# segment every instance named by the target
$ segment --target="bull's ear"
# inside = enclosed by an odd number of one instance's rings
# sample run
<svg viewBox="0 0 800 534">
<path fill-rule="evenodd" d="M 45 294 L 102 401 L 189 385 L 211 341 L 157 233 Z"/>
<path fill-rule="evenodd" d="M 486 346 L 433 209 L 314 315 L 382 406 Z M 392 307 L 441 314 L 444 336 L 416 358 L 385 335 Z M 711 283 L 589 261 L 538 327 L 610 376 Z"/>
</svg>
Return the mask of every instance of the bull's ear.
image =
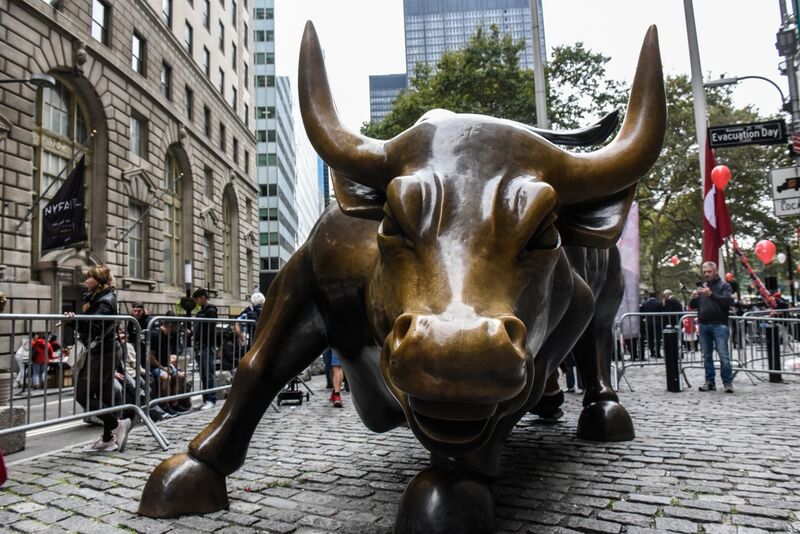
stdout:
<svg viewBox="0 0 800 534">
<path fill-rule="evenodd" d="M 358 183 L 345 175 L 331 169 L 331 176 L 337 201 L 343 213 L 349 216 L 380 221 L 384 218 L 383 206 L 386 201 L 386 196 L 383 192 Z"/>
<path fill-rule="evenodd" d="M 631 206 L 635 196 L 636 184 L 614 195 L 584 204 L 568 206 L 560 213 L 556 223 L 564 245 L 581 246 L 596 248 L 609 248 L 617 242 L 623 230 Z"/>
</svg>

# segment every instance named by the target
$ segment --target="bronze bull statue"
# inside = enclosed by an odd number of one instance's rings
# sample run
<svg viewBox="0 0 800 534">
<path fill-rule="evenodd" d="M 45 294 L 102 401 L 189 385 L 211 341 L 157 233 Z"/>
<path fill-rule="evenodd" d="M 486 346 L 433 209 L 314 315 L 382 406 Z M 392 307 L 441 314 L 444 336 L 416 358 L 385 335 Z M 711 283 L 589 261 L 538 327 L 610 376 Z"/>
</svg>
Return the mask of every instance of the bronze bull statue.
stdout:
<svg viewBox="0 0 800 534">
<path fill-rule="evenodd" d="M 300 52 L 299 92 L 303 121 L 313 146 L 331 168 L 338 203 L 324 213 L 308 239 L 275 278 L 259 321 L 254 346 L 239 365 L 230 395 L 215 419 L 190 443 L 188 452 L 172 456 L 155 469 L 144 489 L 138 512 L 153 518 L 205 513 L 227 508 L 226 477 L 242 466 L 251 436 L 270 402 L 285 384 L 331 346 L 340 352 L 356 410 L 368 428 L 379 433 L 406 424 L 431 454 L 432 466 L 418 474 L 405 489 L 395 524 L 396 532 L 482 532 L 493 530 L 493 504 L 486 480 L 498 474 L 501 446 L 516 423 L 541 400 L 548 379 L 571 349 L 586 387 L 577 435 L 590 441 L 633 440 L 633 423 L 609 384 L 609 364 L 613 341 L 610 326 L 623 292 L 616 244 L 639 182 L 658 157 L 665 133 L 666 107 L 656 28 L 651 26 L 645 37 L 623 125 L 614 141 L 596 152 L 575 154 L 564 151 L 520 123 L 483 116 L 456 114 L 439 110 L 427 113 L 413 127 L 387 142 L 367 138 L 345 128 L 335 110 L 316 32 L 308 23 Z"/>
</svg>

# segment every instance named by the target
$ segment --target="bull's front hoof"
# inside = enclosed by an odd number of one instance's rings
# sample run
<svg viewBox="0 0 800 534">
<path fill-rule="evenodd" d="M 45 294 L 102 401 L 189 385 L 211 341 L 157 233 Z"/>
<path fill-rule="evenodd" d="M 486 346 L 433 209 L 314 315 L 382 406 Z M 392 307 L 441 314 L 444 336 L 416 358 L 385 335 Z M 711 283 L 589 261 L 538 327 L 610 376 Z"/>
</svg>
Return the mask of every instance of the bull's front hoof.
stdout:
<svg viewBox="0 0 800 534">
<path fill-rule="evenodd" d="M 229 507 L 225 478 L 209 466 L 198 461 L 186 453 L 181 453 L 164 460 L 151 474 L 144 488 L 138 510 L 138 514 L 154 518 L 166 518 L 215 512 Z"/>
<path fill-rule="evenodd" d="M 577 433 L 578 437 L 585 440 L 606 442 L 615 441 L 629 441 L 635 439 L 635 434 L 632 420 L 626 409 L 618 402 L 606 400 L 593 403 L 583 409 L 579 419 Z"/>
<path fill-rule="evenodd" d="M 493 499 L 489 488 L 486 484 L 459 471 L 443 467 L 434 466 L 426 469 L 417 474 L 407 486 L 400 503 L 394 529 L 394 534 L 440 534 L 457 532 L 469 534 L 493 533 L 495 520 Z"/>
</svg>

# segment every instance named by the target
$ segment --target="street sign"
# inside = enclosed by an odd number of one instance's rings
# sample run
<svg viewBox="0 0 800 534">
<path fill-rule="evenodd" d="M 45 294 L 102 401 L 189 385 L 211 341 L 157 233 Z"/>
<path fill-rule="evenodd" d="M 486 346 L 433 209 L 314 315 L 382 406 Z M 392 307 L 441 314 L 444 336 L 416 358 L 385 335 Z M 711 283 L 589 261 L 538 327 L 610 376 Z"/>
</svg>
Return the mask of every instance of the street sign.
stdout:
<svg viewBox="0 0 800 534">
<path fill-rule="evenodd" d="M 773 169 L 770 173 L 772 198 L 776 201 L 800 197 L 800 168 L 796 167 L 788 167 L 790 168 Z"/>
<path fill-rule="evenodd" d="M 784 120 L 775 120 L 762 122 L 708 127 L 708 140 L 711 148 L 721 148 L 757 144 L 778 144 L 786 141 L 786 126 Z"/>
<path fill-rule="evenodd" d="M 788 168 L 775 169 L 770 172 L 771 187 L 772 195 L 774 202 L 774 211 L 776 216 L 780 217 L 784 217 L 800 215 L 800 168 L 796 167 L 790 167 Z"/>
</svg>

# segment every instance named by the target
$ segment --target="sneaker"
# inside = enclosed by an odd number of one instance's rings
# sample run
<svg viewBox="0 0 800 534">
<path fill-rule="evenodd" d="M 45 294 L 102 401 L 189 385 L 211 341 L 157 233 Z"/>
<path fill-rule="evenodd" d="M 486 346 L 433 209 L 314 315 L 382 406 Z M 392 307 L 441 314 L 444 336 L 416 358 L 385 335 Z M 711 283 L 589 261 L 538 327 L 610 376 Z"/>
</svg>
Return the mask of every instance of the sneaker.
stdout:
<svg viewBox="0 0 800 534">
<path fill-rule="evenodd" d="M 733 387 L 731 383 L 725 383 L 724 386 L 724 391 L 727 393 L 732 393 L 734 392 Z"/>
<path fill-rule="evenodd" d="M 341 393 L 335 392 L 331 394 L 330 400 L 332 404 L 332 406 L 338 408 L 342 408 L 343 406 L 341 397 Z"/>
<path fill-rule="evenodd" d="M 178 415 L 175 409 L 168 405 L 166 405 L 162 407 L 163 411 L 170 417 L 174 417 Z"/>
<path fill-rule="evenodd" d="M 205 401 L 203 405 L 200 408 L 201 411 L 206 411 L 214 408 L 215 407 L 215 403 L 211 401 Z"/>
<path fill-rule="evenodd" d="M 91 445 L 83 449 L 88 452 L 112 452 L 117 450 L 118 446 L 116 441 L 113 436 L 109 441 L 104 441 L 101 437 L 95 442 Z"/>
<path fill-rule="evenodd" d="M 699 387 L 699 391 L 707 392 L 710 391 L 714 391 L 716 390 L 715 383 L 706 381 L 703 385 Z"/>
<path fill-rule="evenodd" d="M 186 413 L 190 411 L 190 408 L 178 404 L 178 405 L 171 407 L 172 411 L 177 415 L 180 415 Z"/>
<path fill-rule="evenodd" d="M 129 433 L 133 423 L 131 419 L 127 418 L 118 420 L 118 425 L 115 431 L 115 440 L 119 451 L 122 452 L 126 445 Z"/>
</svg>

